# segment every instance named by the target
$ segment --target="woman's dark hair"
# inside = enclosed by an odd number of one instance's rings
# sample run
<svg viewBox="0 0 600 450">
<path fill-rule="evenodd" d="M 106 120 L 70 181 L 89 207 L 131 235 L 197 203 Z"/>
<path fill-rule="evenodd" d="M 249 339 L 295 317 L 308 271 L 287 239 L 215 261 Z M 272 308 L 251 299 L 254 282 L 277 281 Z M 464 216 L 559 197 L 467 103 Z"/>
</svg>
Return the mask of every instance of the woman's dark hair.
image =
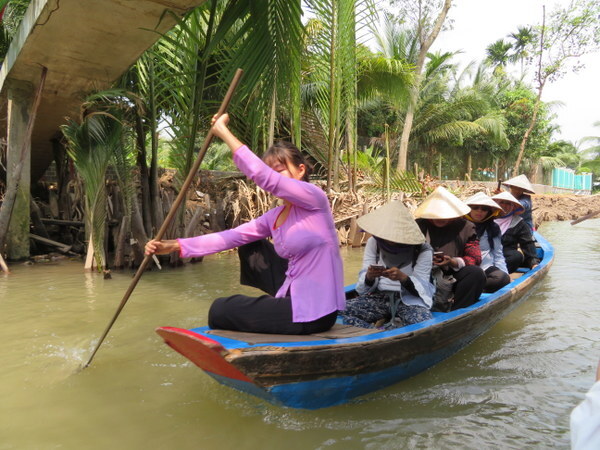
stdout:
<svg viewBox="0 0 600 450">
<path fill-rule="evenodd" d="M 285 141 L 279 141 L 275 143 L 264 153 L 262 158 L 265 163 L 271 166 L 276 162 L 286 165 L 291 164 L 298 168 L 302 163 L 305 167 L 305 172 L 303 177 L 303 181 L 309 182 L 312 169 L 312 167 L 306 160 L 298 148 L 292 143 Z"/>
</svg>

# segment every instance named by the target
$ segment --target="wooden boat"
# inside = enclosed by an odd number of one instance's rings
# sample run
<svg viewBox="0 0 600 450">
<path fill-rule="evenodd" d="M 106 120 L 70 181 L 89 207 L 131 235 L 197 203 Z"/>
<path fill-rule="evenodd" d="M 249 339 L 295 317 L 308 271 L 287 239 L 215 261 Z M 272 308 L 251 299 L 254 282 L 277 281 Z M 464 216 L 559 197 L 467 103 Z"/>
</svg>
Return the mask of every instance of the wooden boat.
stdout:
<svg viewBox="0 0 600 450">
<path fill-rule="evenodd" d="M 315 409 L 344 403 L 351 399 L 380 389 L 422 372 L 459 351 L 485 332 L 524 300 L 538 282 L 546 275 L 553 261 L 554 253 L 552 246 L 540 235 L 536 234 L 540 264 L 533 270 L 519 269 L 511 283 L 493 294 L 483 294 L 478 302 L 470 307 L 446 313 L 433 313 L 434 318 L 424 322 L 387 331 L 371 330 L 336 324 L 329 332 L 305 336 L 271 335 L 214 330 L 204 327 L 189 330 L 162 326 L 156 330 L 168 345 L 186 357 L 220 383 L 265 399 L 274 404 L 297 408 Z M 351 285 L 346 292 L 354 290 Z"/>
</svg>

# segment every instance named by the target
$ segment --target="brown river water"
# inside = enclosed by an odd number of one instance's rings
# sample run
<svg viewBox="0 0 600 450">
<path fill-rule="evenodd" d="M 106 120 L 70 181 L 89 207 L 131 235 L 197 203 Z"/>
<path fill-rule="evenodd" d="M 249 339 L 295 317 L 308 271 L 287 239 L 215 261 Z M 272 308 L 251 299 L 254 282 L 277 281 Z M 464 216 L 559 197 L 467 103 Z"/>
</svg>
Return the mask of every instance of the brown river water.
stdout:
<svg viewBox="0 0 600 450">
<path fill-rule="evenodd" d="M 466 349 L 416 377 L 343 405 L 315 411 L 285 409 L 222 386 L 165 345 L 154 330 L 157 326 L 195 327 L 206 324 L 207 310 L 213 298 L 251 289 L 239 287 L 236 254 L 215 255 L 185 268 L 146 272 L 89 368 L 81 370 L 131 281 L 131 272 L 114 273 L 109 281 L 96 274 L 83 274 L 81 262 L 62 261 L 54 264 L 12 265 L 13 274 L 0 276 L 0 450 L 9 449 L 310 449 L 347 449 L 454 448 L 476 449 L 569 448 L 569 414 L 591 385 L 600 353 L 600 220 L 589 220 L 572 227 L 568 222 L 545 223 L 540 231 L 556 248 L 556 260 L 547 277 L 523 304 Z M 347 283 L 353 283 L 362 259 L 361 249 L 342 249 Z"/>
</svg>

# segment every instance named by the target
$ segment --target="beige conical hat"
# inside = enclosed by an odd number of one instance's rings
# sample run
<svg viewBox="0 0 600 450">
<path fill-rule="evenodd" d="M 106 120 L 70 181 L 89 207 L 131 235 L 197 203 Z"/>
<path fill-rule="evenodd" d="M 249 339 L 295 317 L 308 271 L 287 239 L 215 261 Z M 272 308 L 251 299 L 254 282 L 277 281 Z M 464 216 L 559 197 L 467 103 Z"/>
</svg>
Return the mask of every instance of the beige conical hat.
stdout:
<svg viewBox="0 0 600 450">
<path fill-rule="evenodd" d="M 399 201 L 393 201 L 359 218 L 356 222 L 362 229 L 376 237 L 397 243 L 416 245 L 424 243 L 425 239 L 423 235 L 408 209 Z"/>
<path fill-rule="evenodd" d="M 524 210 L 523 206 L 521 204 L 513 195 L 506 191 L 495 195 L 491 198 L 495 201 L 504 200 L 504 201 L 508 201 L 516 205 L 518 209 L 514 209 L 515 213 L 523 212 Z"/>
<path fill-rule="evenodd" d="M 449 219 L 461 217 L 470 212 L 470 207 L 444 188 L 440 186 L 431 193 L 415 211 L 415 218 L 436 219 Z"/>
<path fill-rule="evenodd" d="M 527 177 L 523 174 L 512 178 L 501 183 L 508 186 L 514 186 L 523 189 L 524 192 L 531 194 L 536 194 L 532 186 Z"/>
<path fill-rule="evenodd" d="M 490 197 L 483 192 L 478 192 L 465 200 L 464 202 L 468 205 L 479 205 L 488 206 L 496 210 L 502 210 L 502 208 Z"/>
</svg>

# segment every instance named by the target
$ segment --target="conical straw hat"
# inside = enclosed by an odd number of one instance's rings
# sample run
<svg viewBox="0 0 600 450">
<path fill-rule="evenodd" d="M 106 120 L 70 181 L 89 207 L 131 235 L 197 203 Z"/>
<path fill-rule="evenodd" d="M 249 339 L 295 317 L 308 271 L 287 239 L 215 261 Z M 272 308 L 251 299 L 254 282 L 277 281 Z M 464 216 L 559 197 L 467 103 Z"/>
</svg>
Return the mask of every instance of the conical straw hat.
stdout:
<svg viewBox="0 0 600 450">
<path fill-rule="evenodd" d="M 477 205 L 490 207 L 492 209 L 491 213 L 485 217 L 484 222 L 492 218 L 496 217 L 503 212 L 502 208 L 490 197 L 483 192 L 478 192 L 465 200 L 465 203 L 470 206 Z M 465 216 L 468 220 L 473 220 L 470 213 Z"/>
<path fill-rule="evenodd" d="M 461 217 L 470 212 L 470 207 L 444 188 L 440 186 L 431 193 L 415 211 L 415 217 L 429 219 L 449 219 Z"/>
<path fill-rule="evenodd" d="M 464 202 L 469 206 L 474 205 L 479 205 L 488 206 L 495 210 L 502 210 L 502 208 L 490 197 L 483 192 L 478 192 L 465 200 Z"/>
<path fill-rule="evenodd" d="M 511 202 L 517 206 L 517 209 L 513 209 L 515 213 L 519 213 L 524 211 L 524 209 L 520 202 L 511 194 L 510 193 L 505 191 L 492 197 L 493 200 L 496 201 L 502 200 Z"/>
<path fill-rule="evenodd" d="M 509 186 L 514 186 L 523 189 L 524 192 L 531 194 L 536 194 L 532 186 L 527 177 L 523 174 L 505 181 L 502 184 Z"/>
<path fill-rule="evenodd" d="M 423 235 L 408 209 L 399 201 L 393 201 L 361 217 L 357 220 L 357 224 L 365 231 L 379 238 L 396 243 L 416 245 L 424 243 L 425 239 Z"/>
</svg>

